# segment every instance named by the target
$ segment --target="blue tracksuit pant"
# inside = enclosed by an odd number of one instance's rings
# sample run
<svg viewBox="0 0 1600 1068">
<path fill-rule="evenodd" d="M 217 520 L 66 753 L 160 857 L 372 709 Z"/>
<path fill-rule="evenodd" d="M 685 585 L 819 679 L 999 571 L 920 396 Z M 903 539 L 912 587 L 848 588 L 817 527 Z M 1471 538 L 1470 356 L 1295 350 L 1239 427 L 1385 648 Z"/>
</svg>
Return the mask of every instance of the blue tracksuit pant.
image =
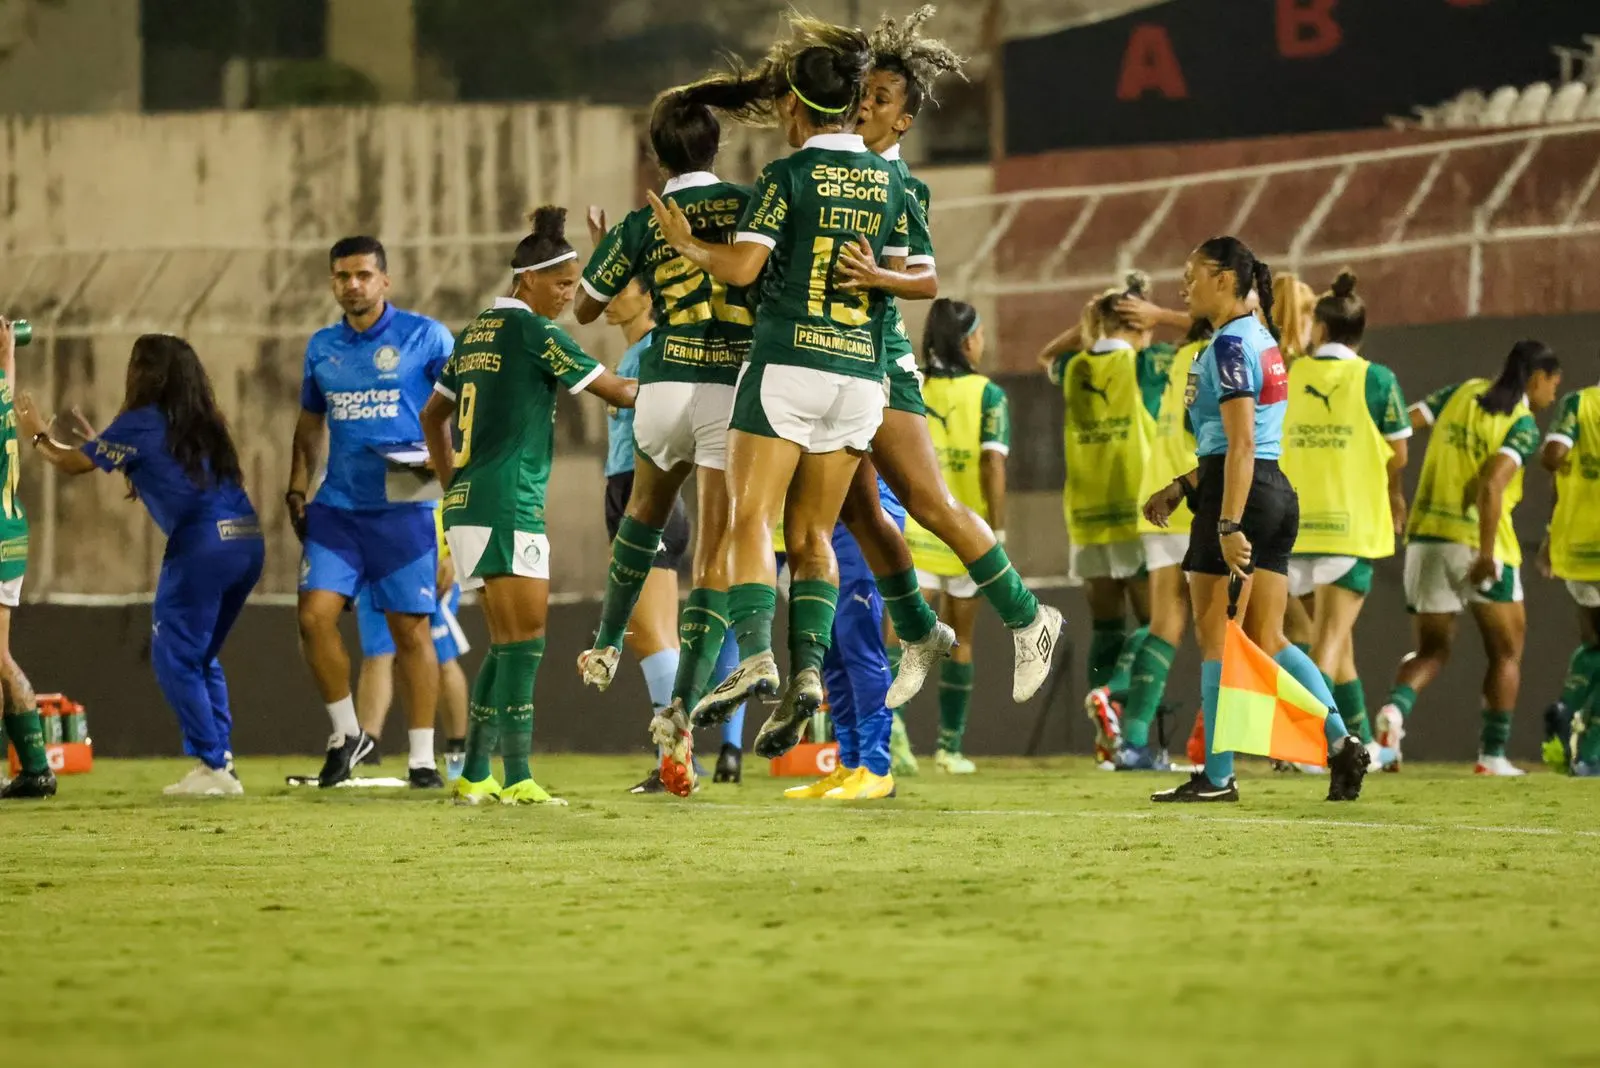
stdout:
<svg viewBox="0 0 1600 1068">
<path fill-rule="evenodd" d="M 201 523 L 177 531 L 169 538 L 158 581 L 153 611 L 151 658 L 157 681 L 177 716 L 184 739 L 184 751 L 213 768 L 223 768 L 231 748 L 231 715 L 227 687 L 218 655 L 247 598 L 259 579 L 264 561 L 264 541 L 259 537 L 222 540 L 214 523 Z"/>
<path fill-rule="evenodd" d="M 883 634 L 884 607 L 873 576 L 856 543 L 841 523 L 835 527 L 832 542 L 839 563 L 840 581 L 838 604 L 833 631 L 833 642 L 824 659 L 823 674 L 833 724 L 839 744 L 839 765 L 848 768 L 865 767 L 876 775 L 888 775 L 890 768 L 889 740 L 894 717 L 884 702 L 892 680 Z"/>
</svg>

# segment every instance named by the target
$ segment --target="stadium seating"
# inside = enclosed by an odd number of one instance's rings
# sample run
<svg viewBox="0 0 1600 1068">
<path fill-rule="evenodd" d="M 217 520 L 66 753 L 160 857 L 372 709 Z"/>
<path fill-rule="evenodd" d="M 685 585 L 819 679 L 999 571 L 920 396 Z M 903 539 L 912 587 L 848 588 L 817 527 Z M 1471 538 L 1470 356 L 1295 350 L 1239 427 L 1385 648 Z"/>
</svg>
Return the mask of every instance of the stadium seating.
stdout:
<svg viewBox="0 0 1600 1068">
<path fill-rule="evenodd" d="M 1579 122 L 1600 121 L 1600 36 L 1585 38 L 1589 51 L 1560 47 L 1553 49 L 1560 61 L 1560 77 L 1553 82 L 1542 81 L 1523 87 L 1504 85 L 1487 94 L 1480 88 L 1467 89 L 1438 106 L 1420 106 L 1414 109 L 1415 119 L 1390 118 L 1391 127 L 1449 130 L 1476 128 L 1485 129 Z"/>
</svg>

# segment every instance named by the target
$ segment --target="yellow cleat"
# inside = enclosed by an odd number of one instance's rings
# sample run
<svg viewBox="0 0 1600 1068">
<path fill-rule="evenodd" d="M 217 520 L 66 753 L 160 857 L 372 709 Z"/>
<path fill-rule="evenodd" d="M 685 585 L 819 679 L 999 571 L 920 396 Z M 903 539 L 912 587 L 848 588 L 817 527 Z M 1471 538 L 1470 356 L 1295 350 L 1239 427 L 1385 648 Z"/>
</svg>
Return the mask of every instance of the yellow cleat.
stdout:
<svg viewBox="0 0 1600 1068">
<path fill-rule="evenodd" d="M 896 787 L 892 774 L 879 776 L 864 767 L 856 770 L 842 783 L 826 793 L 824 797 L 829 800 L 871 800 L 895 797 Z"/>
<path fill-rule="evenodd" d="M 824 778 L 816 782 L 801 786 L 792 787 L 785 790 L 783 796 L 788 799 L 820 799 L 830 791 L 846 782 L 855 770 L 840 766 Z"/>
<path fill-rule="evenodd" d="M 498 800 L 501 794 L 501 785 L 491 776 L 479 782 L 471 782 L 463 776 L 456 779 L 452 786 L 452 798 L 455 803 L 474 806 L 492 803 Z"/>
<path fill-rule="evenodd" d="M 526 779 L 502 789 L 499 793 L 500 803 L 508 805 L 541 804 L 565 806 L 569 803 L 565 800 L 551 795 L 531 779 Z"/>
</svg>

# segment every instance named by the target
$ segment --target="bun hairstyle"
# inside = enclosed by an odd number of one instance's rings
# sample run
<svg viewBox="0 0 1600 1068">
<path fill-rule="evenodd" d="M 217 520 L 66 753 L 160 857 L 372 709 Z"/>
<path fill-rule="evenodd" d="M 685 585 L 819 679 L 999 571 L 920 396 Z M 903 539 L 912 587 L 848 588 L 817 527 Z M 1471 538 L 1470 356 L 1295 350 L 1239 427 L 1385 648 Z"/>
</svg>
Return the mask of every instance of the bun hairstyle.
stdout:
<svg viewBox="0 0 1600 1068">
<path fill-rule="evenodd" d="M 712 169 L 720 144 L 720 122 L 708 105 L 691 97 L 682 89 L 666 91 L 657 97 L 651 115 L 649 134 L 651 145 L 661 166 L 672 176 Z"/>
<path fill-rule="evenodd" d="M 1136 327 L 1120 313 L 1117 306 L 1125 298 L 1129 297 L 1144 300 L 1150 291 L 1150 278 L 1144 271 L 1131 270 L 1126 274 L 1123 290 L 1109 290 L 1099 298 L 1096 310 L 1103 334 L 1119 330 L 1132 330 Z"/>
<path fill-rule="evenodd" d="M 1323 326 L 1329 342 L 1355 347 L 1362 341 L 1366 327 L 1366 311 L 1364 303 L 1356 293 L 1357 277 L 1350 269 L 1343 269 L 1334 281 L 1330 290 L 1317 301 L 1314 312 L 1315 320 Z"/>
<path fill-rule="evenodd" d="M 517 244 L 510 264 L 514 273 L 530 270 L 542 270 L 570 259 L 577 259 L 577 253 L 565 237 L 566 208 L 554 206 L 541 206 L 527 217 L 532 231 Z"/>
<path fill-rule="evenodd" d="M 1198 255 L 1217 265 L 1219 270 L 1234 272 L 1236 279 L 1234 296 L 1240 300 L 1246 299 L 1252 291 L 1257 292 L 1263 318 L 1274 339 L 1281 339 L 1273 313 L 1275 300 L 1272 272 L 1268 264 L 1257 259 L 1252 250 L 1238 238 L 1231 236 L 1219 236 L 1208 240 L 1197 248 Z"/>
<path fill-rule="evenodd" d="M 939 76 L 951 74 L 966 80 L 964 69 L 965 60 L 943 41 L 921 36 L 921 26 L 937 12 L 933 5 L 923 5 L 900 23 L 886 14 L 869 39 L 874 69 L 900 75 L 906 82 L 905 113 L 915 117 L 925 103 L 938 104 L 932 93 Z"/>
<path fill-rule="evenodd" d="M 859 110 L 865 78 L 872 65 L 872 52 L 865 33 L 792 12 L 788 16 L 788 38 L 775 43 L 761 62 L 749 68 L 736 64 L 731 69 L 668 92 L 680 98 L 681 105 L 716 109 L 747 125 L 770 126 L 777 123 L 776 104 L 793 90 L 805 106 L 814 126 L 854 125 Z"/>
<path fill-rule="evenodd" d="M 964 343 L 978 325 L 979 317 L 977 310 L 971 304 L 938 297 L 930 306 L 925 326 L 922 351 L 925 371 L 930 377 L 956 377 L 976 373 L 964 350 Z"/>
<path fill-rule="evenodd" d="M 1508 415 L 1526 395 L 1528 383 L 1535 372 L 1555 373 L 1560 371 L 1560 364 L 1555 352 L 1539 340 L 1523 340 L 1516 343 L 1507 357 L 1499 376 L 1476 400 L 1486 413 Z"/>
</svg>

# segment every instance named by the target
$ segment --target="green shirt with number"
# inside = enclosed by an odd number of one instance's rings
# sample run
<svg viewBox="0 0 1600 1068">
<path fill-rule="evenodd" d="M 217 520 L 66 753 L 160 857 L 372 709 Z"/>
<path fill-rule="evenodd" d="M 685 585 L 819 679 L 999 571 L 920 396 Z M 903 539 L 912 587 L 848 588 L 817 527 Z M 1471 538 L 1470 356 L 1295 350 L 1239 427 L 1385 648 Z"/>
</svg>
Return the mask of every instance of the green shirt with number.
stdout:
<svg viewBox="0 0 1600 1068">
<path fill-rule="evenodd" d="M 924 226 L 911 232 L 908 247 L 907 268 L 934 264 L 934 251 L 929 230 L 931 223 L 931 194 L 927 184 L 914 177 L 902 158 L 896 156 L 888 162 L 900 176 L 908 193 L 920 209 Z M 907 356 L 914 356 L 914 344 L 907 331 L 896 300 L 890 297 L 885 312 L 883 329 L 886 358 L 890 364 L 896 364 Z"/>
<path fill-rule="evenodd" d="M 456 421 L 461 440 L 454 476 L 443 500 L 444 529 L 467 526 L 545 533 L 545 495 L 553 457 L 556 398 L 560 385 L 577 394 L 604 370 L 559 327 L 514 298 L 497 298 L 494 306 L 480 314 L 462 331 L 434 389 L 457 404 Z"/>
<path fill-rule="evenodd" d="M 605 304 L 616 297 L 635 275 L 641 277 L 652 298 L 657 325 L 648 350 L 641 355 L 639 377 L 640 384 L 668 381 L 733 384 L 750 349 L 754 320 L 743 287 L 730 287 L 706 274 L 664 241 L 651 208 L 634 210 L 607 233 L 594 252 L 582 276 L 582 284 L 591 297 Z M 709 243 L 729 242 L 752 196 L 749 188 L 715 180 L 676 188 L 670 181 L 664 197 L 682 208 L 698 238 Z"/>
<path fill-rule="evenodd" d="M 28 553 L 28 524 L 19 494 L 20 462 L 16 415 L 13 406 L 13 387 L 11 382 L 0 376 L 0 582 L 11 581 L 24 575 Z"/>
<path fill-rule="evenodd" d="M 836 267 L 842 248 L 863 236 L 878 259 L 908 256 L 914 232 L 926 242 L 926 223 L 893 163 L 867 150 L 858 135 L 815 136 L 793 155 L 770 163 L 762 173 L 736 240 L 758 242 L 773 250 L 761 278 L 751 363 L 806 367 L 856 377 L 879 379 L 884 375 L 884 351 L 880 341 L 888 299 L 880 292 L 855 293 L 840 289 Z"/>
</svg>

